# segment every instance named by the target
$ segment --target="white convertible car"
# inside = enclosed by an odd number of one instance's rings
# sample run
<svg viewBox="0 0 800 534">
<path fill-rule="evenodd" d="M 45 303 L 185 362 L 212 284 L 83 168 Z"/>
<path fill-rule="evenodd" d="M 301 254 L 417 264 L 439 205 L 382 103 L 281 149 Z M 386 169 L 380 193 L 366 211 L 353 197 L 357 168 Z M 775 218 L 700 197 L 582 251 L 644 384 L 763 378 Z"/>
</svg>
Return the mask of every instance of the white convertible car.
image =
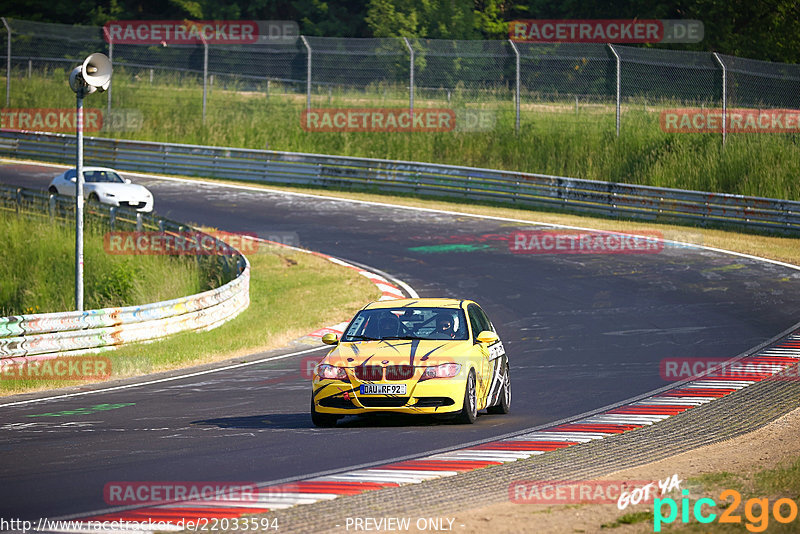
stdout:
<svg viewBox="0 0 800 534">
<path fill-rule="evenodd" d="M 83 191 L 85 200 L 121 207 L 128 207 L 133 208 L 140 212 L 151 212 L 153 208 L 153 197 L 150 191 L 141 185 L 131 183 L 130 179 L 124 179 L 113 169 L 101 167 L 83 167 L 84 185 Z M 73 168 L 53 178 L 48 189 L 50 193 L 71 196 L 75 197 L 76 181 L 76 170 Z"/>
</svg>

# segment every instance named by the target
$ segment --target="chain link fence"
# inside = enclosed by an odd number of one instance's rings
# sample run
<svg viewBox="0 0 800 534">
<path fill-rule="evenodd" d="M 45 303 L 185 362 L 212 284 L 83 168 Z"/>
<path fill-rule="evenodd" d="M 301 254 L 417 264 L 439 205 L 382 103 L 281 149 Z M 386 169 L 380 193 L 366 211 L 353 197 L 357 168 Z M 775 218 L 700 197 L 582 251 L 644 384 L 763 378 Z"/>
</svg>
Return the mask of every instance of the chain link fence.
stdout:
<svg viewBox="0 0 800 534">
<path fill-rule="evenodd" d="M 600 116 L 604 128 L 624 130 L 629 114 L 689 106 L 713 108 L 800 109 L 800 65 L 772 63 L 719 54 L 588 43 L 538 43 L 503 41 L 463 41 L 392 38 L 340 38 L 301 36 L 292 42 L 258 42 L 253 44 L 139 45 L 108 42 L 103 28 L 3 19 L 2 55 L 6 60 L 5 107 L 24 102 L 25 80 L 41 75 L 64 76 L 90 53 L 101 51 L 112 57 L 115 79 L 150 85 L 169 82 L 179 87 L 202 88 L 202 113 L 205 121 L 207 92 L 214 87 L 265 94 L 283 94 L 304 103 L 307 108 L 324 105 L 334 98 L 350 98 L 354 107 L 380 106 L 439 107 L 474 106 L 512 117 L 517 131 L 527 121 L 540 120 L 543 113 L 557 114 L 559 119 L 581 125 Z M 107 113 L 135 106 L 134 91 L 116 93 L 113 88 L 106 96 Z M 158 100 L 156 91 L 136 97 Z"/>
</svg>

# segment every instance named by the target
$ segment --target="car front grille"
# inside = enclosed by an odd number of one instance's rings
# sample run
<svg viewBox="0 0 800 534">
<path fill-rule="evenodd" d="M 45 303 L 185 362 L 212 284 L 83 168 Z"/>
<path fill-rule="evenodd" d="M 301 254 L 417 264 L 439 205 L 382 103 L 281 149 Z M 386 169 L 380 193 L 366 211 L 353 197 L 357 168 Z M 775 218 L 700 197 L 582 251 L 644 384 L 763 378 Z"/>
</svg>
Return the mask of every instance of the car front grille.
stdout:
<svg viewBox="0 0 800 534">
<path fill-rule="evenodd" d="M 414 367 L 410 365 L 391 365 L 386 367 L 386 380 L 393 381 L 409 380 L 413 376 L 414 372 Z"/>
<path fill-rule="evenodd" d="M 358 379 L 364 381 L 378 381 L 382 379 L 383 373 L 383 368 L 380 366 L 370 365 L 372 366 L 359 366 L 355 368 L 355 374 Z"/>
</svg>

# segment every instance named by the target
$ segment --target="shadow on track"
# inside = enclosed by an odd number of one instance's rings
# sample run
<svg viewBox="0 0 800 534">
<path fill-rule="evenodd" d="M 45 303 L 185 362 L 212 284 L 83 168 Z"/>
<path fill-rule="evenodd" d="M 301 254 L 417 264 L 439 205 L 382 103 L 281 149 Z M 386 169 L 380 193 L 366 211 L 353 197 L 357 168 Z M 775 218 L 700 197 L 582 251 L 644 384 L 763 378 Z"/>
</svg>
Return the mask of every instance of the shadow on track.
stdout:
<svg viewBox="0 0 800 534">
<path fill-rule="evenodd" d="M 247 416 L 218 418 L 194 421 L 190 424 L 198 426 L 211 426 L 219 428 L 252 429 L 292 429 L 315 428 L 311 422 L 310 413 L 291 413 L 287 414 L 263 414 Z M 338 421 L 337 427 L 346 428 L 387 427 L 410 427 L 451 425 L 455 424 L 451 418 L 428 416 L 396 414 L 375 414 L 367 416 L 348 416 Z"/>
</svg>

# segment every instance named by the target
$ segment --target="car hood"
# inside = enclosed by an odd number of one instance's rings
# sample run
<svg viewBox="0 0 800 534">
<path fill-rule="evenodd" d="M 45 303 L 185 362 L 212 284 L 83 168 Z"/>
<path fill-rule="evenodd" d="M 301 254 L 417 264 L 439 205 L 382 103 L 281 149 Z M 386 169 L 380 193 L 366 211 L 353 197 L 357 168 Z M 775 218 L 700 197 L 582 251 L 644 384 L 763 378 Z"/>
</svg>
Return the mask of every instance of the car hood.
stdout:
<svg viewBox="0 0 800 534">
<path fill-rule="evenodd" d="M 143 186 L 136 184 L 108 183 L 89 183 L 84 186 L 97 190 L 123 197 L 127 197 L 142 198 L 146 197 L 149 191 Z"/>
<path fill-rule="evenodd" d="M 323 362 L 342 367 L 355 367 L 361 365 L 397 365 L 432 366 L 455 361 L 469 355 L 472 345 L 472 341 L 434 340 L 387 340 L 381 341 L 342 342 L 327 355 Z"/>
</svg>

